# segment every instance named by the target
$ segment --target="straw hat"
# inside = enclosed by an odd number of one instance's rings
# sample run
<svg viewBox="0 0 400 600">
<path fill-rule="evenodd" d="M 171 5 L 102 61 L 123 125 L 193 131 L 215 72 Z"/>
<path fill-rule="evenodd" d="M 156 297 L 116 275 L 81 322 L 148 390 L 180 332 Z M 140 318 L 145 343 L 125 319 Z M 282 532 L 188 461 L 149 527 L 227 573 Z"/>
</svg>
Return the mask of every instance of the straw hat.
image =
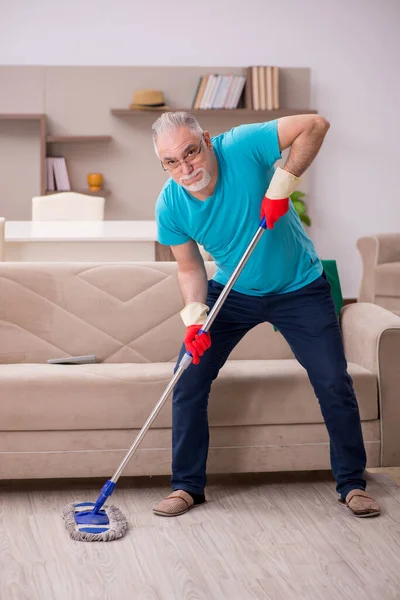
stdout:
<svg viewBox="0 0 400 600">
<path fill-rule="evenodd" d="M 165 105 L 165 100 L 163 92 L 158 90 L 146 89 L 135 91 L 133 97 L 133 101 L 130 105 L 130 109 L 135 110 L 169 110 L 169 107 Z"/>
</svg>

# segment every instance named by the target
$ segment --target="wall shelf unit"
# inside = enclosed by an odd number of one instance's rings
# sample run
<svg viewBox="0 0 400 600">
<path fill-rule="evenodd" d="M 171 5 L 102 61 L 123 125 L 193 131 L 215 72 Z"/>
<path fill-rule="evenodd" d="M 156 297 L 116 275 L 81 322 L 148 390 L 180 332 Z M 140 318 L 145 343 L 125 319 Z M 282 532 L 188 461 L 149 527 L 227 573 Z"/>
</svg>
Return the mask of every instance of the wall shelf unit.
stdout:
<svg viewBox="0 0 400 600">
<path fill-rule="evenodd" d="M 313 105 L 312 69 L 305 67 L 279 67 L 279 110 L 257 110 L 246 108 L 246 97 L 241 99 L 236 109 L 193 109 L 193 101 L 202 77 L 206 74 L 218 73 L 223 76 L 233 74 L 247 76 L 247 66 L 127 66 L 123 67 L 101 66 L 18 66 L 0 67 L 0 88 L 7 93 L 0 94 L 0 148 L 3 154 L 3 172 L 7 180 L 8 193 L 0 199 L 0 210 L 10 219 L 25 220 L 30 218 L 32 196 L 56 193 L 47 189 L 46 157 L 65 158 L 72 188 L 75 192 L 91 195 L 86 175 L 91 172 L 103 172 L 104 180 L 100 194 L 107 198 L 107 219 L 153 219 L 153 203 L 165 183 L 166 175 L 159 167 L 151 142 L 151 123 L 167 110 L 185 110 L 195 115 L 212 137 L 241 124 L 270 121 L 291 115 L 309 114 L 314 116 L 322 109 Z M 164 107 L 160 110 L 131 110 L 130 104 L 136 91 L 151 88 L 164 90 L 165 101 L 171 108 Z M 104 89 L 112 89 L 112 94 L 105 94 Z"/>
</svg>

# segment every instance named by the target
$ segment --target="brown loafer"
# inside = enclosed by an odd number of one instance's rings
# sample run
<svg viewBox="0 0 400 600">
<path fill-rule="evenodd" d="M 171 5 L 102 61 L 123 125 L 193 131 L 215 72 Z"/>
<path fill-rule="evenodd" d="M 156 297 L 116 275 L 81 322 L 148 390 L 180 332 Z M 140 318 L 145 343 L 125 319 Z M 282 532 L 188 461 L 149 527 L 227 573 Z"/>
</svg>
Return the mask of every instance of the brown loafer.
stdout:
<svg viewBox="0 0 400 600">
<path fill-rule="evenodd" d="M 344 501 L 339 499 L 339 502 L 348 508 L 355 517 L 364 518 L 372 517 L 380 515 L 381 510 L 379 504 L 363 490 L 357 489 L 350 491 Z"/>
<path fill-rule="evenodd" d="M 169 517 L 178 516 L 186 513 L 194 505 L 194 501 L 190 494 L 183 490 L 176 490 L 163 500 L 156 506 L 152 509 L 155 515 Z"/>
</svg>

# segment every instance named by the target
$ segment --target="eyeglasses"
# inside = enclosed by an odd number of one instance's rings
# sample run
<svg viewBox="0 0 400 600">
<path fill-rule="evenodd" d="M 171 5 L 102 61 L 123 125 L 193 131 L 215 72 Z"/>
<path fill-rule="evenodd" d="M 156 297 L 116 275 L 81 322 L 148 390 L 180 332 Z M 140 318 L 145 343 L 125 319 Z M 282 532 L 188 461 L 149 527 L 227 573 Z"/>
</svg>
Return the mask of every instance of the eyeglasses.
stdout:
<svg viewBox="0 0 400 600">
<path fill-rule="evenodd" d="M 189 150 L 184 158 L 181 160 L 166 159 L 165 161 L 160 161 L 164 171 L 175 171 L 185 163 L 189 164 L 195 161 L 195 160 L 199 155 L 202 149 L 204 134 L 202 134 L 199 146 Z"/>
</svg>

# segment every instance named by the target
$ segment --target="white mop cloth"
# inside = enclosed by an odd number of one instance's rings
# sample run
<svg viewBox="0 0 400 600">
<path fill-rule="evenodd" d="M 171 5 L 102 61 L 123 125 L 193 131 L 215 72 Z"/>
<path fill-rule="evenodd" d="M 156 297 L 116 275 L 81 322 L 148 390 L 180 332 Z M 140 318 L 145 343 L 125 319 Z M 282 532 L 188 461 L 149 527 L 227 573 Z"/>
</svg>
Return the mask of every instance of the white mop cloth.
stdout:
<svg viewBox="0 0 400 600">
<path fill-rule="evenodd" d="M 64 507 L 63 512 L 63 516 L 66 528 L 71 538 L 76 541 L 85 541 L 89 542 L 104 541 L 112 541 L 123 537 L 128 529 L 128 523 L 126 518 L 118 508 L 112 505 L 104 505 L 100 512 L 104 511 L 108 518 L 109 523 L 100 525 L 92 524 L 79 525 L 75 519 L 75 514 L 79 512 L 92 512 L 94 505 L 91 501 L 86 503 L 72 503 Z"/>
</svg>

